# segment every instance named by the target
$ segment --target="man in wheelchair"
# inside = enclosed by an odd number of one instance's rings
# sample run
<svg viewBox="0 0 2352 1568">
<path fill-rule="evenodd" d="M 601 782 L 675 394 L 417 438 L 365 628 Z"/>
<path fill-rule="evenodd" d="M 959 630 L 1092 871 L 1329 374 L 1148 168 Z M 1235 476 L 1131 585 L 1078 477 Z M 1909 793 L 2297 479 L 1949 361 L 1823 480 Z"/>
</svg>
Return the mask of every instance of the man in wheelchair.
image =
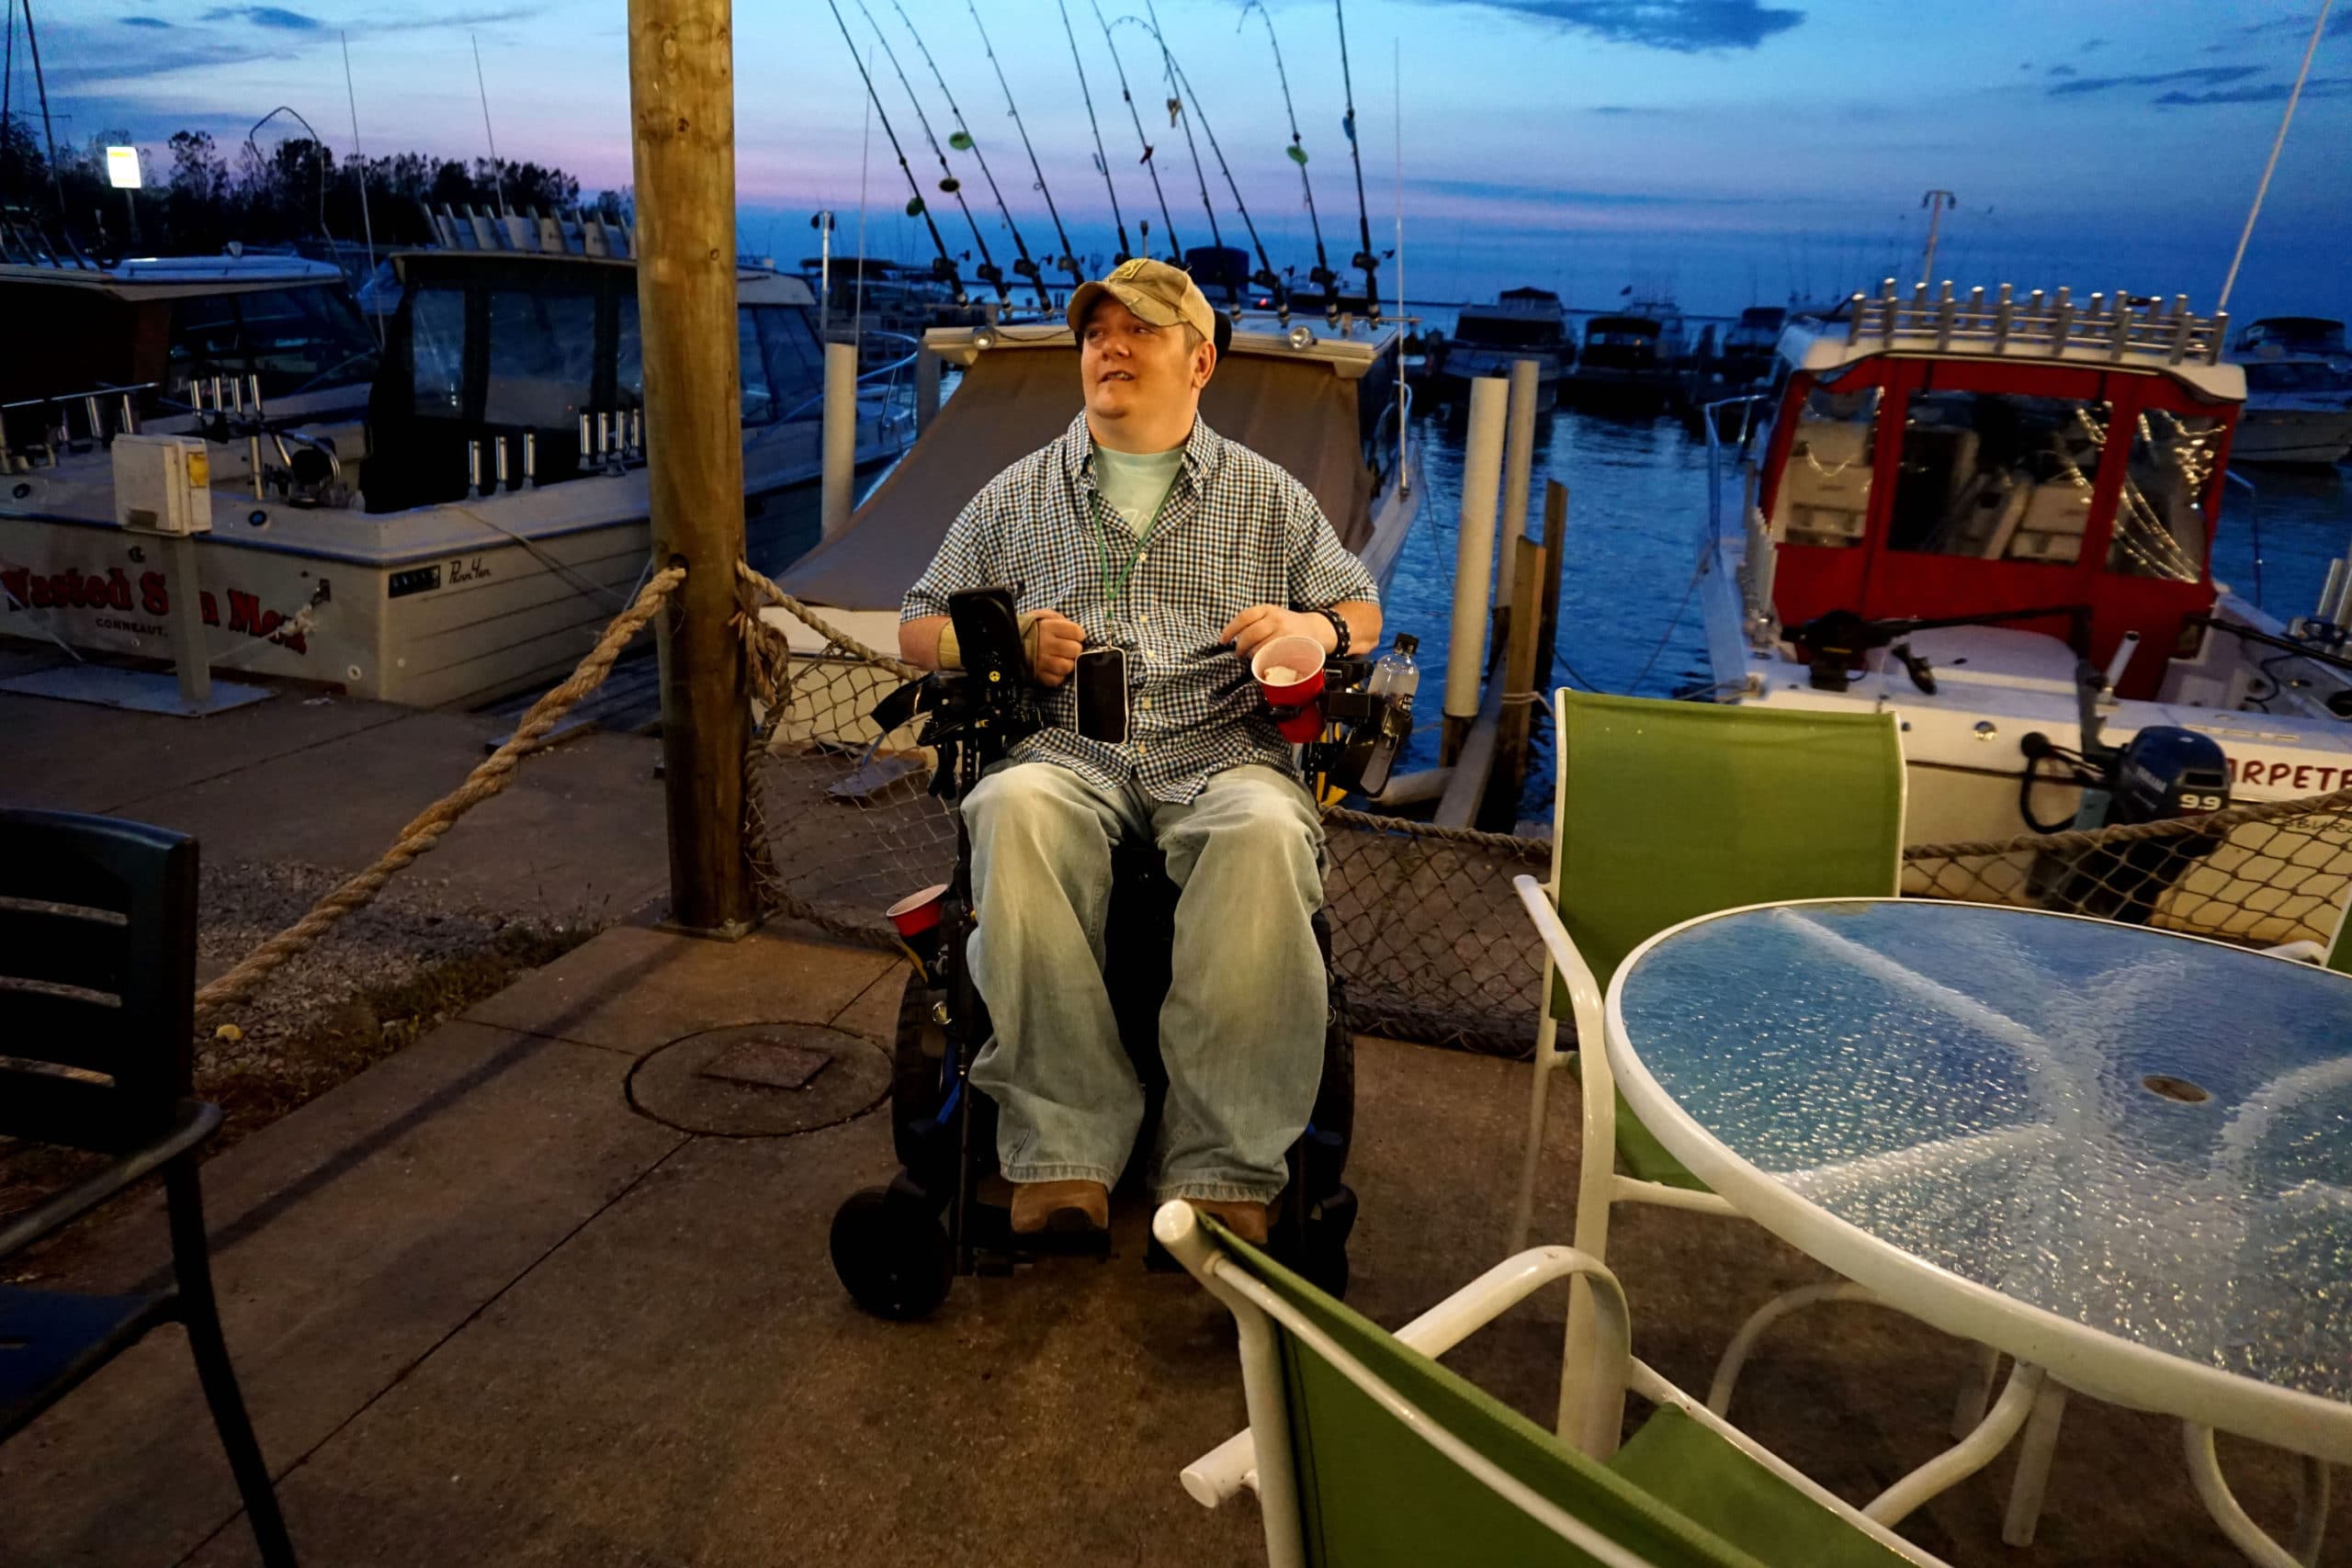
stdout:
<svg viewBox="0 0 2352 1568">
<path fill-rule="evenodd" d="M 1013 1232 L 1101 1230 L 1146 1111 L 1101 969 L 1115 843 L 1156 843 L 1180 892 L 1159 1039 L 1169 1086 L 1150 1170 L 1155 1201 L 1187 1198 L 1253 1241 L 1266 1238 L 1268 1204 L 1285 1185 L 1285 1153 L 1310 1120 L 1323 1058 L 1328 985 L 1311 919 L 1321 904 L 1319 817 L 1249 671 L 1251 654 L 1278 637 L 1306 636 L 1329 655 L 1369 651 L 1380 636 L 1376 587 L 1304 486 L 1279 467 L 1209 429 L 1197 409 L 1216 361 L 1215 312 L 1185 272 L 1140 258 L 1073 292 L 1067 317 L 1080 344 L 1082 412 L 1058 439 L 1002 471 L 967 504 L 901 607 L 901 654 L 928 670 L 962 668 L 948 595 L 995 583 L 1014 587 L 1027 662 L 1041 686 L 1043 728 L 1016 744 L 965 799 L 977 919 L 968 962 L 996 1032 L 971 1066 L 971 1080 L 998 1104 L 998 1161 L 1013 1186 Z"/>
</svg>

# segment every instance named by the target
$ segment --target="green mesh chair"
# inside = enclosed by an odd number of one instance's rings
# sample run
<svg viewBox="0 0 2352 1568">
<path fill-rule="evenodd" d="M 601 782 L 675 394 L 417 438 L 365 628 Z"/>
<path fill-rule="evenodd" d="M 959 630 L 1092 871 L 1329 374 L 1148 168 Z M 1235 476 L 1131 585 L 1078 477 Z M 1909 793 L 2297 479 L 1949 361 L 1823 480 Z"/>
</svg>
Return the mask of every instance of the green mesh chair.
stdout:
<svg viewBox="0 0 2352 1568">
<path fill-rule="evenodd" d="M 1939 1562 L 1827 1493 L 1633 1358 L 1625 1298 L 1606 1267 L 1571 1247 L 1542 1247 L 1506 1260 L 1391 1337 L 1179 1201 L 1158 1212 L 1155 1235 L 1237 1318 L 1250 1427 L 1182 1472 L 1188 1493 L 1213 1507 L 1250 1487 L 1257 1491 L 1272 1568 L 1422 1568 L 1430 1563 L 1491 1563 L 1530 1568 L 1879 1568 Z M 1606 1320 L 1608 1354 L 1591 1371 L 1611 1386 L 1597 1404 L 1619 1407 L 1627 1388 L 1657 1409 L 1606 1464 L 1577 1451 L 1432 1359 L 1541 1286 L 1566 1276 L 1589 1286 Z"/>
<path fill-rule="evenodd" d="M 1550 1076 L 1578 1058 L 1558 1045 L 1560 1020 L 1573 1021 L 1583 1083 L 1582 1148 L 1574 1244 L 1594 1258 L 1606 1259 L 1611 1205 L 1644 1201 L 1728 1216 L 1736 1211 L 1687 1171 L 1631 1113 L 1616 1092 L 1604 1050 L 1603 995 L 1624 956 L 1657 931 L 1702 914 L 1764 902 L 1815 897 L 1892 897 L 1899 891 L 1905 777 L 1895 716 L 1602 696 L 1561 689 L 1555 697 L 1559 736 L 1552 881 L 1518 878 L 1521 897 L 1546 946 L 1544 1011 L 1536 1043 L 1526 1139 L 1507 1249 L 1526 1247 L 1542 1152 Z M 1709 1400 L 1718 1415 L 1727 1410 L 1733 1382 L 1758 1333 L 1782 1314 L 1815 1301 L 1871 1298 L 1856 1285 L 1812 1286 L 1771 1302 L 1736 1337 Z M 1572 1289 L 1566 1354 L 1570 1368 L 1593 1352 L 1589 1296 Z M 1570 1395 L 1583 1384 L 1572 1375 L 1564 1382 L 1563 1433 L 1584 1419 Z"/>
</svg>

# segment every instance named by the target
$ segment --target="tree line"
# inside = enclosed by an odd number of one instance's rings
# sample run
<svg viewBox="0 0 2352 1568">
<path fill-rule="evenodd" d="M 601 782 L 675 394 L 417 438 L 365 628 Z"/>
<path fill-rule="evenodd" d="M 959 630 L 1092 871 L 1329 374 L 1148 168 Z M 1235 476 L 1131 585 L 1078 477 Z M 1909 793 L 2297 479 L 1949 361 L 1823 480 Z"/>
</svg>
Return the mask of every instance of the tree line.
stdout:
<svg viewBox="0 0 2352 1568">
<path fill-rule="evenodd" d="M 378 249 L 435 243 L 426 206 L 555 212 L 582 209 L 615 222 L 628 217 L 628 193 L 605 189 L 584 200 L 578 179 L 560 168 L 531 162 L 447 159 L 408 151 L 356 160 L 337 158 L 332 149 L 308 137 L 282 139 L 265 150 L 251 140 L 225 151 L 207 130 L 181 130 L 169 137 L 165 168 L 147 159 L 142 187 L 128 193 L 109 186 L 105 156 L 106 135 L 81 148 L 60 145 L 51 162 L 35 124 L 16 117 L 0 121 L 0 220 L 40 233 L 53 249 L 93 255 L 216 254 L 231 242 L 271 245 L 322 241 L 356 247 L 371 229 Z"/>
</svg>

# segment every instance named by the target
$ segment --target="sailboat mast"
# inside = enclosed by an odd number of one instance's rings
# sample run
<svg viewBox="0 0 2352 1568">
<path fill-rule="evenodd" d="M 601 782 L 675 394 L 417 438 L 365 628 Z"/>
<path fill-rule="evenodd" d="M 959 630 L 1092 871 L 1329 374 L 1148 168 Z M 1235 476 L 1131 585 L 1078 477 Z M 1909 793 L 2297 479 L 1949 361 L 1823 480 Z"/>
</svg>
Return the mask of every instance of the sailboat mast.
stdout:
<svg viewBox="0 0 2352 1568">
<path fill-rule="evenodd" d="M 976 275 L 994 288 L 1001 303 L 1009 303 L 1010 290 L 1002 270 L 995 265 L 984 237 L 963 196 L 960 180 L 955 175 L 892 46 L 863 0 L 856 0 L 908 96 L 928 144 L 942 170 L 938 187 L 953 197 L 965 218 L 981 258 Z"/>
<path fill-rule="evenodd" d="M 1045 199 L 1062 253 L 1056 260 L 1069 272 L 1073 287 L 1084 280 L 1082 271 L 1078 264 L 1026 130 L 974 0 L 967 0 L 967 7 L 981 36 L 984 49 L 1006 97 L 1008 111 L 1016 127 L 1032 166 L 1036 189 Z"/>
<path fill-rule="evenodd" d="M 1378 261 L 1373 252 L 1364 192 L 1346 34 L 1343 0 L 1335 0 L 1342 62 L 1345 116 L 1343 126 L 1351 150 L 1359 210 L 1361 249 L 1352 261 L 1365 273 L 1367 314 L 1375 324 L 1380 319 L 1380 306 L 1376 275 Z"/>
<path fill-rule="evenodd" d="M 1037 295 L 1041 308 L 1050 310 L 1052 302 L 1042 279 L 1040 268 L 1031 257 L 1020 231 L 987 164 L 977 139 L 971 133 L 944 78 L 899 0 L 891 2 L 934 78 L 950 110 L 956 129 L 949 142 L 973 153 L 1016 247 L 1015 274 L 1028 279 Z"/>
<path fill-rule="evenodd" d="M 863 57 L 859 53 L 835 0 L 826 0 L 856 65 L 876 118 L 879 119 L 911 192 L 909 211 L 922 218 L 956 304 L 968 304 L 968 297 L 963 286 L 953 257 L 939 231 L 907 158 L 884 109 Z M 861 237 L 858 299 L 861 312 L 864 277 L 864 208 L 861 200 Z"/>
<path fill-rule="evenodd" d="M 1086 76 L 1067 9 L 1066 0 L 1057 0 L 1081 88 L 1082 96 L 1097 148 L 1095 158 L 1096 165 L 1102 175 L 1119 243 L 1118 263 L 1129 259 L 1131 248 L 1108 164 L 1107 156 Z"/>
<path fill-rule="evenodd" d="M 1120 84 L 1122 96 L 1130 110 L 1139 144 L 1143 149 L 1141 161 L 1148 169 L 1163 219 L 1173 262 L 1180 266 L 1183 264 L 1183 255 L 1153 159 L 1153 149 L 1145 135 L 1109 23 L 1102 14 L 1099 0 L 1090 0 L 1112 56 Z"/>
</svg>

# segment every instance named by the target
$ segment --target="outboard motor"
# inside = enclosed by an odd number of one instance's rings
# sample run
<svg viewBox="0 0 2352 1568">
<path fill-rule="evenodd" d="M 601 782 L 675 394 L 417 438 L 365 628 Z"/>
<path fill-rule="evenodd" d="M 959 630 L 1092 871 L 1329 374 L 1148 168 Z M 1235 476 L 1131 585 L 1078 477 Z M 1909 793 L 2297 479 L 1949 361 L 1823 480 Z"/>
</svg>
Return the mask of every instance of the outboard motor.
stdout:
<svg viewBox="0 0 2352 1568">
<path fill-rule="evenodd" d="M 2177 727 L 2154 726 L 2142 729 L 2120 748 L 2103 748 L 2092 754 L 2073 829 L 2098 829 L 2209 814 L 2230 805 L 2230 769 L 2221 746 L 2208 736 Z M 2210 853 L 2226 836 L 2226 831 L 2193 831 L 2036 856 L 2029 888 L 2045 906 L 2133 924 L 2147 924 L 2157 901 L 2196 861 Z"/>
</svg>

